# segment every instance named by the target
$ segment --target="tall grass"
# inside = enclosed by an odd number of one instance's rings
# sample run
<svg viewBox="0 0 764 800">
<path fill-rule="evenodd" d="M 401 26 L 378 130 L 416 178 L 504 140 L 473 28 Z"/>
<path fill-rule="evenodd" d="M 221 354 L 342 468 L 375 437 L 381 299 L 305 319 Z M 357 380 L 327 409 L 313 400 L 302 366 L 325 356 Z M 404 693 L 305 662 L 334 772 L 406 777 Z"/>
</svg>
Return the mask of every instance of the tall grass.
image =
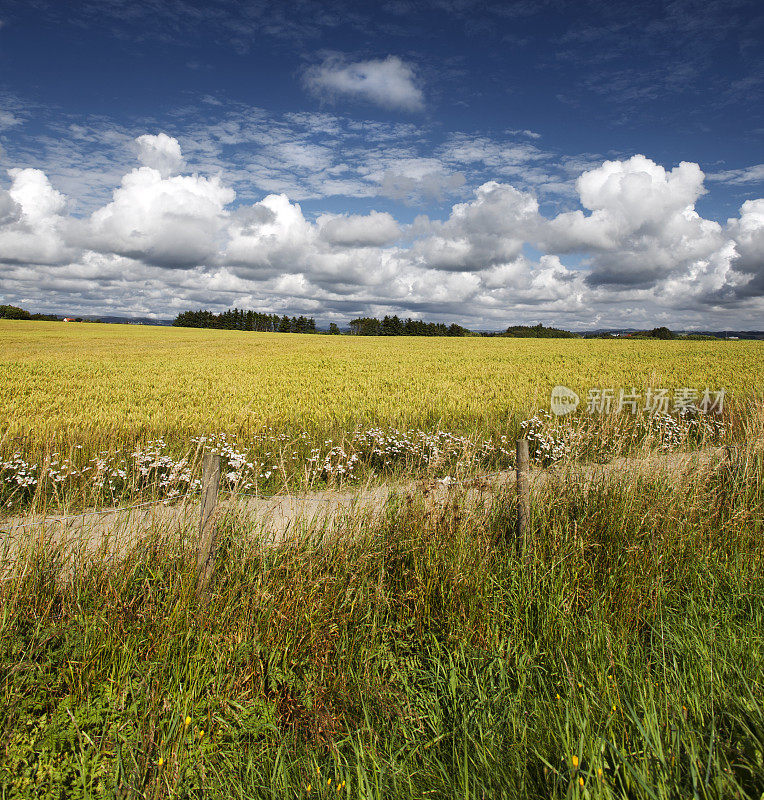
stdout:
<svg viewBox="0 0 764 800">
<path fill-rule="evenodd" d="M 137 797 L 595 798 L 761 797 L 764 787 L 764 577 L 762 558 L 764 507 L 764 444 L 750 422 L 746 446 L 680 480 L 657 474 L 636 480 L 620 476 L 548 486 L 533 497 L 533 558 L 521 558 L 512 539 L 514 512 L 512 494 L 453 493 L 435 502 L 421 495 L 399 496 L 379 519 L 351 513 L 334 530 L 301 529 L 279 546 L 262 544 L 257 531 L 233 513 L 222 523 L 216 575 L 205 603 L 194 601 L 192 538 L 183 530 L 157 530 L 117 561 L 94 558 L 73 569 L 67 554 L 50 542 L 35 542 L 0 588 L 0 705 L 4 727 L 0 769 L 3 797 Z"/>
</svg>

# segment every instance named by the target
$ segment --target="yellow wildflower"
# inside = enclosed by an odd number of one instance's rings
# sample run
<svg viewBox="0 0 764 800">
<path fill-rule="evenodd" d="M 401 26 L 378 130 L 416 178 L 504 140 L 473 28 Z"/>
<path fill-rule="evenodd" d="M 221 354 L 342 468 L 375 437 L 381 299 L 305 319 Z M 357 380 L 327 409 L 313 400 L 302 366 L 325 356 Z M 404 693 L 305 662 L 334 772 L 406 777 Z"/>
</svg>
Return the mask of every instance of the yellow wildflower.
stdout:
<svg viewBox="0 0 764 800">
<path fill-rule="evenodd" d="M 574 768 L 578 768 L 579 764 L 579 760 L 577 756 L 573 755 L 571 760 Z"/>
<path fill-rule="evenodd" d="M 582 788 L 584 785 L 584 778 L 581 776 L 579 776 L 579 784 Z"/>
</svg>

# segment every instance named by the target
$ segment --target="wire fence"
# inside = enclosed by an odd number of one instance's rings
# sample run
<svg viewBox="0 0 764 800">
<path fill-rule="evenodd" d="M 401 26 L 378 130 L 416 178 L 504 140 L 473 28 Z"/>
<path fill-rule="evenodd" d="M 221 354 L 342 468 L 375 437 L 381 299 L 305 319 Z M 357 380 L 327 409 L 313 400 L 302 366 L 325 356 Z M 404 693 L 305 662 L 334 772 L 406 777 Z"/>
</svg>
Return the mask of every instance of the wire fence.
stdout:
<svg viewBox="0 0 764 800">
<path fill-rule="evenodd" d="M 197 597 L 202 598 L 208 590 L 215 563 L 215 542 L 217 534 L 216 510 L 220 493 L 221 459 L 219 452 L 212 452 L 205 455 L 203 462 L 201 489 L 199 497 L 199 542 L 197 548 Z M 23 529 L 67 523 L 77 519 L 93 518 L 108 515 L 115 515 L 134 510 L 163 504 L 168 505 L 175 499 L 166 497 L 107 509 L 91 509 L 79 513 L 15 523 L 10 530 L 0 530 L 7 535 Z M 518 521 L 517 532 L 518 540 L 524 540 L 526 534 L 522 516 L 527 516 L 530 500 L 528 484 L 528 455 L 527 440 L 518 440 L 518 457 L 516 470 L 518 497 Z M 345 501 L 364 500 L 363 495 L 335 495 L 323 497 L 312 494 L 295 495 L 286 493 L 266 495 L 228 490 L 223 490 L 222 494 L 235 498 L 246 497 L 262 501 L 314 502 L 332 504 L 339 508 Z M 447 478 L 433 480 L 449 490 L 453 487 L 470 483 L 474 484 L 501 475 L 507 475 L 510 471 L 496 471 L 457 479 Z M 7 578 L 9 569 L 24 561 L 24 557 L 14 558 L 1 557 L 0 562 Z M 120 549 L 99 553 L 101 559 L 110 562 L 120 557 Z M 72 550 L 66 563 L 75 563 L 79 551 Z M 5 557 L 11 540 L 6 538 L 3 545 Z M 381 497 L 367 495 L 367 501 L 378 502 Z M 524 460 L 521 461 L 521 444 L 524 445 Z M 190 496 L 186 495 L 184 499 L 187 503 Z"/>
<path fill-rule="evenodd" d="M 25 528 L 59 524 L 73 520 L 105 515 L 116 515 L 124 512 L 146 507 L 160 505 L 169 505 L 178 499 L 165 497 L 124 506 L 111 507 L 104 509 L 90 509 L 75 514 L 63 515 L 24 522 L 15 522 L 7 529 L 0 521 L 0 533 L 6 533 L 20 529 Z M 234 497 L 245 497 L 265 501 L 273 500 L 296 501 L 305 501 L 325 503 L 337 503 L 343 500 L 352 500 L 358 498 L 351 496 L 318 497 L 314 494 L 296 494 L 286 493 L 266 494 L 243 492 L 232 490 L 221 490 L 221 493 Z M 513 472 L 513 470 L 501 470 L 493 472 L 481 474 L 461 479 L 442 478 L 433 480 L 448 488 L 481 481 Z M 181 499 L 187 503 L 191 498 L 195 503 L 201 499 L 195 495 L 187 495 Z"/>
</svg>

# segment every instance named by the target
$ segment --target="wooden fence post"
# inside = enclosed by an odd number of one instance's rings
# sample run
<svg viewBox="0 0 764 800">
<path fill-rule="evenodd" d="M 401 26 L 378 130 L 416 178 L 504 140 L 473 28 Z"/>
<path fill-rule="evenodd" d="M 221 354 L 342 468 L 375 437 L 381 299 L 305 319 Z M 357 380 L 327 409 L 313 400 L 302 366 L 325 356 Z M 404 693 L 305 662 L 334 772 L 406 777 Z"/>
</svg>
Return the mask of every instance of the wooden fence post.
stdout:
<svg viewBox="0 0 764 800">
<path fill-rule="evenodd" d="M 517 541 L 522 555 L 527 559 L 530 554 L 529 528 L 530 518 L 529 444 L 527 439 L 518 439 L 516 443 L 516 476 L 517 498 Z"/>
<path fill-rule="evenodd" d="M 216 521 L 215 516 L 221 471 L 220 456 L 216 451 L 204 454 L 203 463 L 200 523 L 199 528 L 199 545 L 197 563 L 197 579 L 196 594 L 199 599 L 204 595 L 211 579 L 214 566 L 215 554 Z"/>
</svg>

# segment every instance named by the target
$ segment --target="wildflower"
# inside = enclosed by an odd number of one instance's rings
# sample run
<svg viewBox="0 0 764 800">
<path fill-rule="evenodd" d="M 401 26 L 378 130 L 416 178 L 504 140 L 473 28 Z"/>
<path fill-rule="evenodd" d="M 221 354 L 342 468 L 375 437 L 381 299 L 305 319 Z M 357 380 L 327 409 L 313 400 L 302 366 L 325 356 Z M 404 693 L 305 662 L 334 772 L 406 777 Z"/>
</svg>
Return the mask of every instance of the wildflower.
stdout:
<svg viewBox="0 0 764 800">
<path fill-rule="evenodd" d="M 612 709 L 613 712 L 617 711 L 616 710 L 616 704 L 613 704 Z"/>
<path fill-rule="evenodd" d="M 157 764 L 160 768 L 163 765 L 164 761 L 162 757 L 161 756 L 158 760 Z"/>
<path fill-rule="evenodd" d="M 577 756 L 573 755 L 571 760 L 573 767 L 577 769 L 579 765 L 579 760 Z"/>
<path fill-rule="evenodd" d="M 201 739 L 204 735 L 204 731 L 203 729 L 199 731 L 199 738 Z"/>
<path fill-rule="evenodd" d="M 329 778 L 328 778 L 327 782 L 327 786 L 330 786 L 331 784 L 331 779 L 332 781 L 331 777 Z"/>
<path fill-rule="evenodd" d="M 579 785 L 582 787 L 584 787 L 584 778 L 581 776 L 579 776 Z"/>
<path fill-rule="evenodd" d="M 188 715 L 185 719 L 184 725 L 187 729 L 190 726 L 191 722 L 191 717 L 189 716 Z"/>
<path fill-rule="evenodd" d="M 306 791 L 309 795 L 310 791 L 311 793 L 312 787 L 311 783 L 308 783 L 306 789 Z"/>
<path fill-rule="evenodd" d="M 556 699 L 559 700 L 560 700 L 560 695 L 558 694 L 560 693 L 556 694 Z"/>
<path fill-rule="evenodd" d="M 597 773 L 599 779 L 601 779 L 603 775 L 603 771 L 602 768 L 598 768 Z"/>
</svg>

